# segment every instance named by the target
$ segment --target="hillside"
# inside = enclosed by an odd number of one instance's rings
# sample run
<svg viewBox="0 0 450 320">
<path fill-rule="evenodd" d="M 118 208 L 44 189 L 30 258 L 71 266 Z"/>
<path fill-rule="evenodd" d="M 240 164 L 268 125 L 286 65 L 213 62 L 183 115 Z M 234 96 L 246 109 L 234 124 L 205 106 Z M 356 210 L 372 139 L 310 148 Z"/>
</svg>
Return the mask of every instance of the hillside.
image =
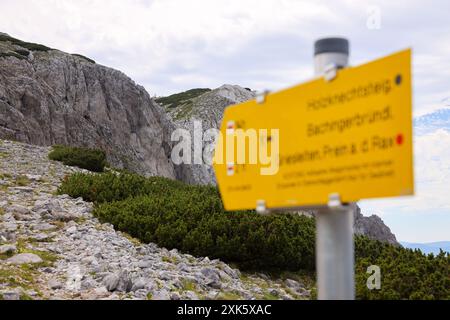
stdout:
<svg viewBox="0 0 450 320">
<path fill-rule="evenodd" d="M 0 140 L 0 259 L 0 299 L 174 299 L 308 299 L 314 296 L 314 222 L 305 217 L 290 215 L 261 216 L 253 212 L 224 213 L 217 190 L 211 187 L 194 186 L 160 177 L 147 178 L 126 172 L 108 172 L 96 174 L 48 160 L 50 148 Z M 448 299 L 449 280 L 448 276 L 449 255 L 427 256 L 419 252 L 370 240 L 364 237 L 356 237 L 355 246 L 356 263 L 355 268 L 357 295 L 358 299 Z M 367 290 L 367 267 L 373 264 L 379 265 L 383 271 L 383 285 L 380 291 Z M 230 266 L 216 259 L 237 263 Z M 256 269 L 257 273 L 242 271 Z M 91 198 L 95 205 L 85 201 Z M 410 281 L 403 283 L 405 275 Z M 200 252 L 209 252 L 207 257 Z"/>
<path fill-rule="evenodd" d="M 66 195 L 55 195 L 56 190 L 66 175 L 84 170 L 65 166 L 58 162 L 48 160 L 48 148 L 0 140 L 0 299 L 102 299 L 153 300 L 242 299 L 309 299 L 310 290 L 296 280 L 287 278 L 270 280 L 268 276 L 244 273 L 218 260 L 211 260 L 206 257 L 196 257 L 160 247 L 154 244 L 144 244 L 126 234 L 114 230 L 112 225 L 102 223 L 92 216 L 92 204 L 79 199 L 73 199 Z"/>
<path fill-rule="evenodd" d="M 210 129 L 219 129 L 221 124 L 225 108 L 231 105 L 240 103 L 255 98 L 255 93 L 236 85 L 224 85 L 214 90 L 206 89 L 195 89 L 180 93 L 164 98 L 156 99 L 167 111 L 168 115 L 172 121 L 173 129 L 186 129 L 194 138 L 194 122 L 201 124 L 203 132 Z M 179 179 L 188 183 L 205 185 L 212 184 L 216 184 L 215 174 L 212 167 L 208 164 L 208 160 L 204 155 L 203 160 L 204 164 L 183 164 L 175 167 L 176 172 Z M 195 151 L 193 143 L 191 151 Z M 205 151 L 206 143 L 201 151 Z M 207 156 L 212 157 L 211 152 Z"/>
</svg>

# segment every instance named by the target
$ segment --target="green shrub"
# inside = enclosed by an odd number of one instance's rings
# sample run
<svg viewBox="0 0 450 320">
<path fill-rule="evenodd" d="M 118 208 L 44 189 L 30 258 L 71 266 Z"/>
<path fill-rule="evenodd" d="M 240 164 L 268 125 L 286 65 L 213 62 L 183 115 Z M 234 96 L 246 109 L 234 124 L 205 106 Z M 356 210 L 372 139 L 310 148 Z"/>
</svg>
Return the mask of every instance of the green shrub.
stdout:
<svg viewBox="0 0 450 320">
<path fill-rule="evenodd" d="M 19 175 L 21 176 L 16 177 L 16 185 L 21 186 L 26 186 L 30 184 L 30 181 L 28 177 L 24 175 Z"/>
<path fill-rule="evenodd" d="M 70 166 L 74 166 L 85 169 L 95 172 L 103 172 L 104 168 L 106 165 L 106 156 L 104 152 L 100 150 L 76 147 L 72 147 L 57 145 L 53 147 L 53 150 L 49 154 L 49 159 L 63 162 L 66 165 Z"/>
<path fill-rule="evenodd" d="M 66 178 L 57 191 L 61 194 L 68 194 L 74 197 L 82 197 L 86 200 L 97 203 L 95 213 L 102 221 L 111 223 L 119 229 L 145 242 L 154 242 L 168 248 L 176 248 L 196 255 L 217 258 L 238 263 L 241 267 L 249 269 L 276 269 L 287 268 L 291 271 L 300 268 L 312 269 L 314 264 L 313 220 L 303 217 L 278 216 L 262 217 L 253 212 L 239 212 L 229 213 L 225 212 L 217 189 L 213 187 L 188 185 L 181 182 L 159 177 L 145 178 L 135 174 L 117 174 L 108 172 L 98 175 L 76 173 Z"/>
<path fill-rule="evenodd" d="M 213 187 L 193 186 L 163 178 L 146 178 L 130 173 L 116 174 L 109 172 L 101 174 L 74 174 L 65 179 L 59 189 L 59 193 L 64 193 L 96 203 L 94 213 L 101 221 L 112 223 L 116 229 L 123 231 L 144 242 L 153 242 L 169 249 L 176 248 L 184 252 L 199 256 L 205 256 L 235 263 L 242 269 L 270 271 L 295 271 L 300 270 L 315 271 L 315 227 L 313 219 L 295 215 L 281 215 L 261 216 L 252 211 L 244 212 L 225 212 L 217 189 Z M 355 247 L 356 294 L 359 299 L 450 299 L 450 278 L 449 269 L 450 255 L 442 253 L 437 256 L 425 255 L 421 252 L 394 246 L 356 236 Z M 382 283 L 381 290 L 368 290 L 367 285 L 367 268 L 372 265 L 378 265 L 381 269 Z"/>
<path fill-rule="evenodd" d="M 16 53 L 21 55 L 22 56 L 27 58 L 29 56 L 30 52 L 28 50 L 22 49 L 19 49 L 15 50 Z"/>
<path fill-rule="evenodd" d="M 27 59 L 23 56 L 15 52 L 0 52 L 0 58 L 8 57 L 12 57 L 16 58 L 20 60 L 24 60 Z"/>
<path fill-rule="evenodd" d="M 254 212 L 238 212 L 228 213 L 224 212 L 220 198 L 199 190 L 179 190 L 170 194 L 162 194 L 156 197 L 147 195 L 111 203 L 105 203 L 96 207 L 95 214 L 101 221 L 111 223 L 118 228 L 145 242 L 153 242 L 170 249 L 176 248 L 194 255 L 221 259 L 225 261 L 237 263 L 241 268 L 257 270 L 270 270 L 277 269 L 292 270 L 305 269 L 312 270 L 314 266 L 314 221 L 308 218 L 299 216 L 292 217 L 283 215 L 261 217 Z"/>
<path fill-rule="evenodd" d="M 196 187 L 192 186 L 188 186 L 181 182 L 161 177 L 154 177 L 146 178 L 136 174 L 126 173 L 117 174 L 112 172 L 105 172 L 104 174 L 96 175 L 77 173 L 71 175 L 65 178 L 58 190 L 60 194 L 68 194 L 76 198 L 81 197 L 87 201 L 97 203 L 110 202 L 118 200 L 122 200 L 141 195 L 149 195 L 158 196 L 166 194 L 170 194 L 177 189 L 190 188 L 195 189 Z"/>
</svg>

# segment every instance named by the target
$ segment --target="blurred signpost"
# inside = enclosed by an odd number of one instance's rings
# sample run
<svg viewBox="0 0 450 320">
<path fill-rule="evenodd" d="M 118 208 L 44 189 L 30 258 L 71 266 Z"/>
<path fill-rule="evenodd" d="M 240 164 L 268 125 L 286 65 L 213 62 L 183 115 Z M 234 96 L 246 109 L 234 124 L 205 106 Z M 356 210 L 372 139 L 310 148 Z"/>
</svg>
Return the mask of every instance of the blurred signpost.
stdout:
<svg viewBox="0 0 450 320">
<path fill-rule="evenodd" d="M 339 271 L 339 260 L 346 259 L 343 268 L 353 268 L 353 203 L 361 199 L 410 195 L 414 194 L 412 123 L 411 50 L 405 50 L 358 67 L 344 68 L 348 59 L 348 43 L 346 39 L 332 38 L 316 42 L 316 72 L 319 77 L 309 82 L 262 96 L 257 99 L 226 108 L 214 159 L 214 169 L 225 208 L 229 210 L 259 209 L 260 212 L 283 209 L 289 210 L 315 208 L 320 209 L 317 218 L 317 250 L 336 250 L 323 256 L 318 251 L 319 298 L 351 299 L 354 295 L 353 280 L 348 280 L 346 285 L 330 285 L 343 277 L 339 272 L 345 272 L 348 278 L 349 271 Z M 320 270 L 320 265 L 337 263 L 334 278 L 321 282 L 333 269 Z M 348 247 L 339 253 L 339 245 Z M 329 245 L 332 249 L 319 249 Z M 344 212 L 341 219 L 338 212 Z M 256 149 L 258 154 L 252 156 Z"/>
<path fill-rule="evenodd" d="M 213 164 L 226 210 L 255 209 L 258 200 L 265 200 L 267 208 L 294 207 L 327 204 L 331 193 L 339 193 L 343 202 L 351 202 L 366 198 L 413 195 L 412 125 L 410 51 L 407 50 L 359 67 L 341 70 L 333 81 L 327 82 L 322 78 L 282 91 L 267 95 L 264 103 L 259 104 L 254 100 L 226 108 L 221 131 L 224 137 L 228 134 L 236 135 L 236 130 L 227 129 L 227 124 L 236 123 L 236 129 L 279 129 L 279 170 L 276 175 L 260 175 L 260 169 L 268 166 L 260 164 L 234 163 L 236 169 L 232 175 L 229 171 L 232 162 L 223 160 L 221 164 Z M 221 146 L 226 149 L 226 138 Z"/>
</svg>

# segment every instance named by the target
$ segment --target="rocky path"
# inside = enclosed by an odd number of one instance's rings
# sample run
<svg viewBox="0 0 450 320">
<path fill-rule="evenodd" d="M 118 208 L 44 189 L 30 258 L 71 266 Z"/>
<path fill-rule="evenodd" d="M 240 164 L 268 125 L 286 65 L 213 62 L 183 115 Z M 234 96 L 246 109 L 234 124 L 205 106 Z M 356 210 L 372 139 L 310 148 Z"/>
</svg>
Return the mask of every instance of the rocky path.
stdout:
<svg viewBox="0 0 450 320">
<path fill-rule="evenodd" d="M 180 253 L 176 250 L 169 251 L 154 244 L 143 244 L 125 234 L 115 231 L 113 226 L 101 223 L 91 215 L 92 204 L 79 199 L 56 195 L 56 190 L 63 176 L 82 169 L 72 168 L 47 159 L 49 148 L 32 146 L 15 142 L 0 140 L 0 299 L 189 299 L 309 299 L 310 292 L 301 282 L 290 279 L 275 280 L 263 275 L 244 274 L 221 261 L 195 257 Z"/>
</svg>

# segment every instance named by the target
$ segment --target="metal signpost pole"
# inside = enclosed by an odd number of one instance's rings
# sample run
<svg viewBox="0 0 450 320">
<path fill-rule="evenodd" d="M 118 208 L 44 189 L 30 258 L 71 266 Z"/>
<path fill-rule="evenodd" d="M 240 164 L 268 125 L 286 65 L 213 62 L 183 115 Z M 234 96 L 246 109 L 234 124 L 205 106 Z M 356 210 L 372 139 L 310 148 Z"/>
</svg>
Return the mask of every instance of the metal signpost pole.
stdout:
<svg viewBox="0 0 450 320">
<path fill-rule="evenodd" d="M 353 227 L 355 204 L 342 204 L 338 194 L 330 195 L 328 207 L 319 210 L 316 216 L 316 262 L 318 297 L 319 300 L 353 300 L 355 297 L 354 270 L 354 250 Z M 349 44 L 348 40 L 340 38 L 327 38 L 319 40 L 315 43 L 315 69 L 316 75 L 320 75 L 325 77 L 326 81 L 332 81 L 336 76 L 336 71 L 347 66 L 349 58 Z"/>
</svg>

